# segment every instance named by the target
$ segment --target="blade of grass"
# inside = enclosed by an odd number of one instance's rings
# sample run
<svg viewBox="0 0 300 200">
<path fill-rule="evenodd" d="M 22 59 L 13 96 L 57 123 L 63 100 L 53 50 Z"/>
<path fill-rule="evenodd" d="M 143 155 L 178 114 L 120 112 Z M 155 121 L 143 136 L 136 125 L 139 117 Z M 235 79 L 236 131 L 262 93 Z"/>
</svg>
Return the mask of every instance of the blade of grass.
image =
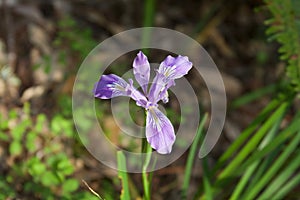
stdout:
<svg viewBox="0 0 300 200">
<path fill-rule="evenodd" d="M 207 158 L 208 157 L 204 157 L 203 160 L 202 164 L 203 170 L 203 181 L 206 200 L 211 200 L 215 199 L 213 197 L 213 190 L 212 186 L 213 187 L 211 183 L 211 177 L 208 165 Z"/>
<path fill-rule="evenodd" d="M 122 191 L 120 197 L 121 200 L 130 200 L 130 194 L 128 180 L 127 170 L 126 163 L 126 159 L 122 151 L 118 151 L 117 154 L 118 171 L 118 175 L 121 180 L 122 186 Z"/>
<path fill-rule="evenodd" d="M 217 172 L 226 162 L 235 152 L 237 152 L 247 139 L 260 124 L 268 118 L 270 113 L 279 105 L 283 102 L 279 99 L 274 99 L 269 103 L 253 121 L 241 134 L 231 145 L 225 152 L 218 161 L 214 168 L 212 172 L 212 174 L 216 174 Z M 221 187 L 227 184 L 230 180 L 225 179 L 223 180 L 218 180 L 214 185 L 214 187 Z M 198 199 L 203 193 L 203 188 L 199 187 L 194 197 L 194 199 Z"/>
<path fill-rule="evenodd" d="M 239 168 L 236 172 L 237 173 L 245 171 L 247 167 L 251 165 L 251 163 L 252 163 L 263 158 L 267 155 L 273 152 L 277 149 L 287 140 L 291 137 L 292 137 L 295 132 L 299 131 L 300 117 L 300 113 L 298 113 L 294 118 L 290 125 L 279 133 L 277 135 L 272 141 L 271 143 L 267 144 L 264 148 L 259 151 L 254 152 Z"/>
<path fill-rule="evenodd" d="M 260 180 L 263 175 L 273 162 L 276 158 L 284 146 L 283 144 L 291 137 L 293 136 L 295 132 L 299 131 L 300 115 L 300 113 L 294 117 L 294 119 L 289 126 L 279 133 L 263 150 L 253 153 L 249 159 L 244 163 L 245 167 L 241 165 L 241 172 L 251 161 L 255 162 L 255 160 L 259 160 L 263 158 L 266 155 L 270 154 L 263 162 L 259 167 L 259 168 L 251 178 L 251 182 L 247 187 L 247 191 L 254 187 L 259 180 Z"/>
<path fill-rule="evenodd" d="M 274 194 L 272 198 L 275 199 L 282 199 L 293 189 L 297 186 L 299 186 L 300 180 L 300 174 L 298 174 L 296 175 L 284 185 Z"/>
<path fill-rule="evenodd" d="M 299 132 L 296 136 L 285 149 L 278 159 L 275 162 L 266 172 L 259 182 L 257 182 L 253 188 L 245 194 L 244 198 L 242 199 L 249 200 L 254 199 L 256 196 L 266 185 L 274 176 L 278 171 L 285 163 L 285 162 L 288 158 L 293 152 L 297 147 L 300 141 L 300 134 Z"/>
<path fill-rule="evenodd" d="M 300 112 L 294 119 L 289 126 L 279 133 L 277 135 L 272 141 L 272 142 L 266 145 L 262 150 L 254 152 L 247 160 L 243 162 L 243 164 L 238 167 L 235 171 L 235 175 L 243 174 L 246 169 L 251 166 L 251 164 L 263 158 L 269 154 L 282 149 L 282 144 L 287 141 L 290 137 L 292 137 L 295 132 L 299 131 L 300 117 Z M 251 184 L 247 187 L 248 191 L 257 182 L 253 182 L 256 178 L 255 176 L 258 176 L 257 180 L 261 179 L 261 176 L 256 175 L 260 173 L 257 169 L 254 176 L 255 177 L 251 177 Z M 215 184 L 215 187 L 221 188 L 227 185 L 229 181 L 224 180 L 217 180 Z M 271 162 L 274 160 L 271 156 L 270 158 Z"/>
<path fill-rule="evenodd" d="M 230 146 L 221 157 L 218 161 L 214 169 L 214 171 L 216 171 L 222 167 L 227 160 L 236 152 L 238 151 L 238 150 L 243 144 L 247 139 L 259 125 L 260 124 L 268 117 L 270 112 L 272 112 L 279 104 L 280 106 L 281 101 L 275 99 L 269 103 L 263 110 L 254 120 L 240 135 Z"/>
<path fill-rule="evenodd" d="M 230 198 L 230 200 L 237 200 L 244 189 L 246 185 L 253 176 L 254 172 L 259 164 L 261 160 L 257 160 L 251 164 L 247 169 L 245 173 L 237 185 Z M 283 117 L 282 117 L 278 119 L 278 120 L 274 125 L 267 135 L 263 140 L 259 146 L 259 149 L 262 149 L 268 143 L 270 143 L 274 137 L 279 128 L 279 126 L 281 123 Z M 257 170 L 255 174 L 256 176 L 257 174 Z M 265 163 L 264 164 L 265 166 Z"/>
<path fill-rule="evenodd" d="M 201 139 L 203 139 L 202 132 L 206 121 L 208 116 L 207 113 L 206 113 L 202 119 L 201 121 L 197 132 L 192 145 L 189 152 L 187 161 L 185 169 L 183 185 L 182 186 L 182 195 L 181 193 L 182 199 L 186 199 L 187 197 L 187 192 L 189 185 L 193 165 L 197 150 L 197 148 L 200 143 Z"/>
<path fill-rule="evenodd" d="M 263 193 L 259 196 L 258 200 L 270 199 L 273 197 L 274 191 L 278 191 L 281 187 L 285 185 L 290 176 L 295 173 L 295 171 L 299 168 L 300 164 L 300 158 L 299 156 L 295 156 L 295 158 L 291 159 L 291 163 L 284 167 L 284 169 L 268 186 Z M 300 134 L 299 132 L 298 134 Z"/>
<path fill-rule="evenodd" d="M 279 154 L 282 149 L 283 145 L 281 145 L 274 149 L 274 151 L 270 152 L 270 156 L 269 154 L 265 159 L 262 158 L 259 160 L 263 159 L 261 164 L 258 167 L 251 177 L 251 178 L 250 182 L 245 190 L 249 190 L 254 187 L 254 186 L 259 180 L 263 175 L 265 172 L 270 166 Z"/>
<path fill-rule="evenodd" d="M 258 99 L 263 96 L 272 93 L 274 93 L 278 87 L 278 84 L 274 84 L 255 90 L 254 91 L 244 95 L 241 97 L 233 101 L 230 106 L 231 109 L 235 109 L 239 107 L 249 103 L 257 99 Z"/>
<path fill-rule="evenodd" d="M 289 104 L 290 103 L 285 102 L 280 105 L 280 106 L 271 116 L 261 127 L 251 139 L 246 144 L 244 147 L 238 154 L 230 163 L 221 173 L 218 178 L 218 179 L 222 179 L 229 176 L 233 173 L 234 173 L 236 169 L 249 154 L 254 151 L 261 140 L 267 132 L 274 122 L 276 122 L 285 112 Z"/>
</svg>

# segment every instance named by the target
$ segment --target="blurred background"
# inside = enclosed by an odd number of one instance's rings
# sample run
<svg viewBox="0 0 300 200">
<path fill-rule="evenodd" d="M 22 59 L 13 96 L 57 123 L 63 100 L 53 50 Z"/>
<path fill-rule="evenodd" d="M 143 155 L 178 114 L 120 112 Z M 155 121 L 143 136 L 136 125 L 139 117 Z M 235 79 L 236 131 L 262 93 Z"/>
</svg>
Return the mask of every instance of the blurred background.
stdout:
<svg viewBox="0 0 300 200">
<path fill-rule="evenodd" d="M 213 164 L 217 158 L 250 122 L 272 97 L 268 95 L 245 104 L 239 98 L 244 94 L 264 88 L 265 93 L 272 90 L 273 84 L 282 75 L 284 64 L 278 60 L 277 44 L 267 42 L 265 21 L 270 15 L 262 1 L 258 0 L 241 1 L 237 0 L 189 0 L 185 1 L 175 0 L 158 1 L 154 0 L 115 0 L 111 1 L 99 0 L 0 0 L 0 199 L 98 199 L 81 180 L 85 180 L 91 188 L 106 199 L 118 199 L 122 188 L 116 171 L 101 164 L 86 151 L 75 131 L 72 118 L 72 89 L 76 74 L 82 61 L 95 46 L 109 37 L 128 29 L 147 26 L 157 26 L 179 31 L 197 40 L 208 52 L 218 67 L 224 79 L 228 101 L 228 112 L 223 134 L 210 156 L 209 163 Z M 181 186 L 187 153 L 169 166 L 153 173 L 152 199 L 177 199 Z M 106 131 L 112 133 L 109 138 L 113 141 L 128 148 L 128 141 L 119 141 L 119 131 L 110 114 L 109 101 L 99 105 L 98 116 Z M 202 110 L 210 112 L 210 100 L 204 83 L 200 81 L 198 76 L 189 73 L 188 80 L 199 90 L 198 94 Z M 196 158 L 188 193 L 195 193 L 201 181 L 202 171 L 200 160 Z M 142 193 L 141 174 L 130 174 L 130 186 L 132 193 L 132 199 L 141 199 Z M 110 72 L 118 73 L 130 69 L 136 51 L 121 59 L 111 67 Z M 176 103 L 170 103 L 167 112 L 175 126 L 181 121 L 176 118 Z M 155 57 L 155 52 L 149 55 Z"/>
</svg>

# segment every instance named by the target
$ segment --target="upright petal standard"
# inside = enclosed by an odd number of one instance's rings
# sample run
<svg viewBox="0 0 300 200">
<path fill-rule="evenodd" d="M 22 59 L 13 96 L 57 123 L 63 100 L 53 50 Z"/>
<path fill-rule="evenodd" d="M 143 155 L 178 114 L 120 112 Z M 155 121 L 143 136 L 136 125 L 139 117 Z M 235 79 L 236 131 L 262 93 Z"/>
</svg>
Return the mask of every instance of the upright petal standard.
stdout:
<svg viewBox="0 0 300 200">
<path fill-rule="evenodd" d="M 135 78 L 141 87 L 142 87 L 144 94 L 147 94 L 147 90 L 150 76 L 150 65 L 146 56 L 140 51 L 137 55 L 138 56 L 134 59 L 133 66 L 133 70 Z"/>
<path fill-rule="evenodd" d="M 135 78 L 143 90 L 143 94 L 133 86 L 133 80 L 129 79 L 129 83 L 120 77 L 114 74 L 106 75 L 102 75 L 99 82 L 96 83 L 93 91 L 94 97 L 102 99 L 108 99 L 119 96 L 127 96 L 135 100 L 137 105 L 143 107 L 146 111 L 146 137 L 151 147 L 161 154 L 167 154 L 171 153 L 173 144 L 174 144 L 176 138 L 173 126 L 169 119 L 158 109 L 158 103 L 161 99 L 163 103 L 168 103 L 168 94 L 167 90 L 172 86 L 175 85 L 175 80 L 187 74 L 192 67 L 192 63 L 188 59 L 188 57 L 179 55 L 178 57 L 167 56 L 165 60 L 160 64 L 150 88 L 149 91 L 150 65 L 146 56 L 140 51 L 137 55 L 133 62 L 133 70 Z"/>
</svg>

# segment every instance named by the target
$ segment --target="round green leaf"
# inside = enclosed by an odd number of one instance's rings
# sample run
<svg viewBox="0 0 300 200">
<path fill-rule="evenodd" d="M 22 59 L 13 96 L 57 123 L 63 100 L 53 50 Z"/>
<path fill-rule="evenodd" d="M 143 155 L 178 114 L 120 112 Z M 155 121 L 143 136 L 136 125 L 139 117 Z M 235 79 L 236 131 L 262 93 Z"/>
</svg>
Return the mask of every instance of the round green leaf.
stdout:
<svg viewBox="0 0 300 200">
<path fill-rule="evenodd" d="M 66 180 L 63 184 L 63 188 L 62 186 L 63 191 L 65 194 L 68 193 L 72 192 L 78 189 L 79 185 L 78 180 L 74 179 L 70 179 Z"/>
<path fill-rule="evenodd" d="M 9 147 L 10 154 L 16 156 L 21 154 L 22 150 L 22 146 L 20 142 L 16 140 L 12 142 Z"/>
</svg>

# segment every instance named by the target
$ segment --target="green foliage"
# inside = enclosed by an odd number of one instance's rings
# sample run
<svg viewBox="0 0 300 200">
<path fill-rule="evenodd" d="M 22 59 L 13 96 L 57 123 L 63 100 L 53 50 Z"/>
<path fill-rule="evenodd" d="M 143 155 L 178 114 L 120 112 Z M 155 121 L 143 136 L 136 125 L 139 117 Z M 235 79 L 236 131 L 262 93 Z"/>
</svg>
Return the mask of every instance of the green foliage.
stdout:
<svg viewBox="0 0 300 200">
<path fill-rule="evenodd" d="M 298 154 L 300 150 L 300 113 L 297 114 L 286 127 L 282 128 L 281 125 L 293 101 L 295 96 L 287 96 L 283 99 L 281 94 L 277 99 L 273 100 L 248 127 L 240 135 L 224 153 L 221 157 L 213 170 L 209 169 L 207 165 L 203 165 L 204 173 L 204 186 L 199 189 L 198 194 L 204 199 L 213 199 L 217 198 L 234 200 L 239 199 L 244 199 L 248 200 L 257 199 L 270 199 L 276 196 L 281 197 L 275 199 L 281 199 L 287 196 L 300 182 L 299 178 L 294 176 L 300 168 L 300 163 Z"/>
<path fill-rule="evenodd" d="M 300 112 L 296 110 L 296 115 L 288 119 L 289 123 L 287 125 L 283 125 L 290 108 L 294 101 L 296 94 L 300 92 L 300 1 L 294 0 L 265 0 L 267 7 L 274 16 L 265 23 L 270 26 L 267 31 L 271 40 L 275 40 L 280 43 L 279 53 L 282 55 L 279 58 L 287 62 L 286 74 L 288 84 L 284 81 L 272 86 L 254 92 L 239 99 L 233 103 L 233 108 L 237 107 L 259 98 L 266 94 L 277 95 L 266 107 L 227 149 L 219 159 L 214 169 L 208 169 L 206 160 L 203 160 L 203 174 L 204 184 L 199 189 L 196 196 L 202 199 L 227 199 L 234 200 L 241 199 L 250 200 L 257 199 L 261 200 L 268 199 L 289 199 L 290 195 L 299 196 L 299 193 L 292 190 L 300 183 L 300 178 L 296 175 L 300 168 L 299 152 L 300 150 Z M 279 96 L 276 91 L 280 91 Z"/>
<path fill-rule="evenodd" d="M 54 46 L 59 47 L 60 51 L 60 61 L 61 63 L 65 63 L 67 55 L 68 54 L 72 54 L 75 56 L 79 56 L 81 62 L 88 54 L 97 44 L 93 37 L 91 29 L 87 27 L 83 28 L 73 19 L 69 16 L 67 16 L 58 22 L 58 26 L 59 30 L 56 38 L 54 42 Z M 64 51 L 61 50 L 63 49 Z"/>
<path fill-rule="evenodd" d="M 289 80 L 296 92 L 300 92 L 300 2 L 297 0 L 265 0 L 265 1 L 270 12 L 272 13 L 273 17 L 265 22 L 269 27 L 267 33 L 270 37 L 271 40 L 275 40 L 280 43 L 281 46 L 278 51 L 281 55 L 280 58 L 287 62 L 286 74 Z"/>
<path fill-rule="evenodd" d="M 12 166 L 8 168 L 6 174 L 0 176 L 0 199 L 13 198 L 17 198 L 21 185 L 22 191 L 20 191 L 22 195 L 27 195 L 32 198 L 39 199 L 97 199 L 87 191 L 83 192 L 79 192 L 79 180 L 72 178 L 74 171 L 74 164 L 65 151 L 64 141 L 68 140 L 68 138 L 73 139 L 74 131 L 73 126 L 70 120 L 65 118 L 58 114 L 49 122 L 44 114 L 39 114 L 34 120 L 30 114 L 30 108 L 29 104 L 25 104 L 23 110 L 11 110 L 7 118 L 1 115 L 0 132 L 0 143 L 7 147 L 8 156 L 13 160 Z"/>
<path fill-rule="evenodd" d="M 71 119 L 65 119 L 62 115 L 58 114 L 53 117 L 51 121 L 51 129 L 55 135 L 64 135 L 68 137 L 72 137 L 74 133 L 73 124 Z"/>
<path fill-rule="evenodd" d="M 121 200 L 130 200 L 130 195 L 128 179 L 126 163 L 126 159 L 124 154 L 120 151 L 117 152 L 118 169 L 118 173 L 120 180 L 121 178 L 122 184 L 122 191 L 120 197 Z"/>
</svg>

